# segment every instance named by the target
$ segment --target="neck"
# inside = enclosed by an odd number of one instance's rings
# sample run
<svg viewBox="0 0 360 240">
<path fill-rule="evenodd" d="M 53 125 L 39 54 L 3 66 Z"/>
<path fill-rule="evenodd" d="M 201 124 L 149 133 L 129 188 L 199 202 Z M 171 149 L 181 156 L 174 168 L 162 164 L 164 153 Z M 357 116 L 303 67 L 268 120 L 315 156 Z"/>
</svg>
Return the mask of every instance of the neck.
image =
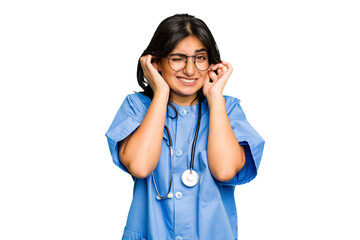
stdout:
<svg viewBox="0 0 360 240">
<path fill-rule="evenodd" d="M 196 94 L 189 96 L 180 96 L 176 94 L 172 93 L 170 95 L 170 101 L 177 105 L 181 106 L 185 106 L 196 105 L 198 101 L 198 99 L 197 94 Z"/>
</svg>

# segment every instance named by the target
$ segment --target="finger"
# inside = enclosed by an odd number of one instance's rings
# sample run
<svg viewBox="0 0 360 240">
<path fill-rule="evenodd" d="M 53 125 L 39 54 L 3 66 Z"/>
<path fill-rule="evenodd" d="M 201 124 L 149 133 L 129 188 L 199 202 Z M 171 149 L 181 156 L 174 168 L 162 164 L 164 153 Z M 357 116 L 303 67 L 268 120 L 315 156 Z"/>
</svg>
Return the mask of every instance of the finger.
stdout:
<svg viewBox="0 0 360 240">
<path fill-rule="evenodd" d="M 142 67 L 143 69 L 145 64 L 146 59 L 145 61 L 146 57 L 147 56 L 142 56 L 140 59 L 140 63 Z"/>
<path fill-rule="evenodd" d="M 223 76 L 227 73 L 228 69 L 226 66 L 222 66 L 224 67 L 218 69 L 217 71 L 219 78 Z"/>
<path fill-rule="evenodd" d="M 141 56 L 140 61 L 144 74 L 144 76 L 151 86 L 152 79 L 151 81 L 152 77 L 150 76 L 154 76 L 157 72 L 154 68 L 151 62 L 152 56 L 150 55 L 146 55 L 142 57 Z"/>
<path fill-rule="evenodd" d="M 214 71 L 210 71 L 208 74 L 210 78 L 212 81 L 212 82 L 216 82 L 218 80 L 218 76 Z"/>
<path fill-rule="evenodd" d="M 146 56 L 142 56 L 140 59 L 140 62 L 142 67 L 145 72 L 148 68 L 149 55 L 144 55 Z"/>
<path fill-rule="evenodd" d="M 149 67 L 151 64 L 152 56 L 150 55 L 146 55 L 146 59 L 145 57 L 146 61 L 146 65 Z"/>
<path fill-rule="evenodd" d="M 144 63 L 146 70 L 147 71 L 154 74 L 158 72 L 158 64 L 152 60 L 157 59 L 154 56 L 150 55 L 146 55 L 144 59 Z"/>
<path fill-rule="evenodd" d="M 219 74 L 221 76 L 223 72 L 223 68 L 221 68 L 217 69 L 218 76 Z"/>
<path fill-rule="evenodd" d="M 222 62 L 230 71 L 231 73 L 233 71 L 233 67 L 232 66 L 229 62 L 224 61 Z"/>
<path fill-rule="evenodd" d="M 228 68 L 232 68 L 232 66 L 229 62 L 225 61 L 222 61 L 222 62 L 215 65 L 213 66 L 216 66 L 220 68 L 227 67 Z"/>
<path fill-rule="evenodd" d="M 213 71 L 223 67 L 224 65 L 222 63 L 218 63 L 214 65 L 209 69 Z"/>
<path fill-rule="evenodd" d="M 150 55 L 144 55 L 146 56 L 142 56 L 140 59 L 140 61 L 143 65 L 144 63 L 144 66 L 148 64 L 149 63 L 151 63 L 152 56 Z"/>
<path fill-rule="evenodd" d="M 212 67 L 211 66 L 211 70 L 215 71 L 216 70 L 219 75 L 226 72 L 226 71 L 230 68 L 228 67 L 232 65 L 227 65 L 220 63 L 218 64 L 217 64 Z"/>
<path fill-rule="evenodd" d="M 225 66 L 221 69 L 223 73 L 226 73 L 228 70 L 229 69 Z"/>
</svg>

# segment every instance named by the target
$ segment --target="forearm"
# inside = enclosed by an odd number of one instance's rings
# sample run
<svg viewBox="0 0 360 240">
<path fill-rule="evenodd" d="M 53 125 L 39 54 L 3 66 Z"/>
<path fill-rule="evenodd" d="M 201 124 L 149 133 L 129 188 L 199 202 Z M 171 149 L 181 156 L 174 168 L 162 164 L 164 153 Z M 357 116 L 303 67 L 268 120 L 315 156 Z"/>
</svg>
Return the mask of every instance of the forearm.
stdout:
<svg viewBox="0 0 360 240">
<path fill-rule="evenodd" d="M 119 155 L 122 163 L 133 176 L 140 178 L 146 178 L 157 166 L 161 151 L 166 113 L 167 109 L 168 97 L 168 93 L 158 93 L 160 94 L 155 94 L 144 118 L 141 124 L 135 132 L 122 142 L 119 151 Z"/>
<path fill-rule="evenodd" d="M 245 154 L 242 146 L 240 146 L 234 134 L 229 121 L 223 96 L 218 96 L 208 100 L 210 113 L 209 120 L 209 130 L 207 150 L 209 168 L 213 176 L 220 181 L 224 182 L 232 179 L 245 164 Z"/>
</svg>

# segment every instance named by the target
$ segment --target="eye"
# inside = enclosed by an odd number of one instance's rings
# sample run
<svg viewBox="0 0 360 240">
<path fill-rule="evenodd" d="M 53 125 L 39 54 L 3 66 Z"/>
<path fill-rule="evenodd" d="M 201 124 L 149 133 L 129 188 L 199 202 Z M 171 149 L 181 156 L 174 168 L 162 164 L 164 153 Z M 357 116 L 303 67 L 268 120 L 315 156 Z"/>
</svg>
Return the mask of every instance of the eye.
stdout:
<svg viewBox="0 0 360 240">
<path fill-rule="evenodd" d="M 181 62 L 186 61 L 186 57 L 179 55 L 173 55 L 175 56 L 171 56 L 170 59 L 171 61 L 176 62 Z"/>
<path fill-rule="evenodd" d="M 197 55 L 196 57 L 196 61 L 201 62 L 203 62 L 207 60 L 207 55 L 201 54 L 202 55 Z"/>
<path fill-rule="evenodd" d="M 183 61 L 183 58 L 171 58 L 171 60 L 175 62 L 179 61 Z"/>
</svg>

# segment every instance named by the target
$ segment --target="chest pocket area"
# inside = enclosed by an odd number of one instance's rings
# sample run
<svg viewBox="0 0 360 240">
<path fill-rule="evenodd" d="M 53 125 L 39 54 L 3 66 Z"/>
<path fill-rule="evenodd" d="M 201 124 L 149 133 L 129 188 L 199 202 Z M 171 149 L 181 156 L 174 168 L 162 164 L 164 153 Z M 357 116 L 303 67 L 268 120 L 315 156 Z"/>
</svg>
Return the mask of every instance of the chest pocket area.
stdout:
<svg viewBox="0 0 360 240">
<path fill-rule="evenodd" d="M 203 202 L 212 202 L 219 201 L 221 198 L 219 187 L 212 175 L 209 169 L 208 164 L 207 155 L 207 151 L 203 151 L 199 153 L 199 200 Z"/>
</svg>

